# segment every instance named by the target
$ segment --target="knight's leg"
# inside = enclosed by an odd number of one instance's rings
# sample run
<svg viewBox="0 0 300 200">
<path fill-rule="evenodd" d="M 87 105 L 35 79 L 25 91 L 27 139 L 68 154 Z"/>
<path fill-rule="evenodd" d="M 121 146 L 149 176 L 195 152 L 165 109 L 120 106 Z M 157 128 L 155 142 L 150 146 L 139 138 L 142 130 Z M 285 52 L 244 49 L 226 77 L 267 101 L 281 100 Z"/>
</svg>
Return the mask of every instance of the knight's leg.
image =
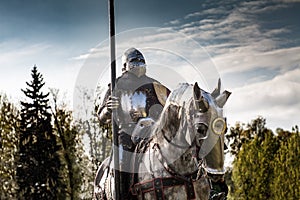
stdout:
<svg viewBox="0 0 300 200">
<path fill-rule="evenodd" d="M 131 162 L 133 159 L 133 145 L 129 135 L 129 139 L 125 132 L 121 132 L 120 134 L 120 138 L 122 138 L 120 142 L 122 146 L 123 150 L 121 153 L 120 172 L 120 190 L 122 198 L 123 199 L 127 200 L 132 199 L 130 195 L 130 191 L 131 175 Z M 130 141 L 127 140 L 129 140 L 130 138 Z"/>
</svg>

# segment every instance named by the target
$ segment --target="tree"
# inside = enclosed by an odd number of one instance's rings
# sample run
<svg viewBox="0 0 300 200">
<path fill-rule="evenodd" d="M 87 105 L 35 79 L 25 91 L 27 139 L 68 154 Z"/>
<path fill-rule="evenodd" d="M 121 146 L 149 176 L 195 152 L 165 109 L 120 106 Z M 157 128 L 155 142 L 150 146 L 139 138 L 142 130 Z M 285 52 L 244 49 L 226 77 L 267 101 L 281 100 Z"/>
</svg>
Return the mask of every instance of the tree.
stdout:
<svg viewBox="0 0 300 200">
<path fill-rule="evenodd" d="M 243 145 L 253 140 L 256 135 L 261 139 L 264 137 L 264 131 L 266 131 L 266 126 L 265 128 L 266 121 L 267 120 L 260 116 L 253 120 L 245 126 L 244 124 L 238 123 L 233 127 L 230 128 L 230 132 L 225 136 L 226 138 L 229 142 L 230 148 L 230 152 L 233 156 L 237 156 Z"/>
<path fill-rule="evenodd" d="M 300 150 L 300 136 L 297 125 L 293 132 L 288 133 L 282 130 L 278 132 L 278 136 L 281 139 L 280 148 L 274 160 L 274 178 L 272 182 L 272 189 L 274 200 L 291 199 L 299 199 L 300 195 L 300 164 L 299 160 Z M 287 136 L 284 139 L 283 135 Z"/>
<path fill-rule="evenodd" d="M 271 198 L 272 195 L 270 183 L 272 182 L 273 174 L 273 168 L 272 163 L 279 147 L 277 138 L 274 136 L 273 132 L 265 127 L 266 121 L 263 117 L 258 117 L 246 125 L 237 124 L 237 126 L 230 129 L 230 134 L 226 136 L 230 142 L 231 152 L 235 157 L 233 164 L 232 175 L 229 179 L 233 181 L 233 186 L 230 187 L 230 197 L 233 199 L 262 199 Z"/>
<path fill-rule="evenodd" d="M 84 185 L 87 186 L 86 191 L 93 191 L 93 183 L 96 172 L 100 164 L 109 154 L 111 146 L 111 143 L 108 138 L 106 138 L 103 132 L 100 127 L 99 121 L 95 113 L 95 101 L 93 97 L 93 91 L 88 89 L 84 87 L 78 87 L 76 91 L 77 93 L 76 98 L 78 104 L 75 104 L 76 110 L 77 111 L 76 124 L 80 129 L 81 132 L 84 132 L 83 139 L 85 142 L 85 149 L 87 149 L 90 161 L 89 164 L 90 164 L 88 169 L 85 165 L 85 181 L 86 181 Z"/>
<path fill-rule="evenodd" d="M 266 130 L 260 134 L 263 134 L 263 141 L 257 134 L 252 141 L 247 143 L 242 146 L 241 150 L 235 160 L 233 168 L 232 177 L 234 184 L 234 199 L 272 199 L 272 191 L 270 185 L 272 181 L 274 175 L 272 163 L 274 157 L 278 148 L 273 134 L 271 130 Z"/>
<path fill-rule="evenodd" d="M 56 89 L 50 89 L 51 94 L 53 98 L 53 103 L 52 114 L 54 118 L 54 130 L 59 137 L 59 142 L 62 148 L 61 156 L 62 164 L 62 169 L 61 173 L 65 183 L 67 183 L 66 191 L 68 198 L 73 199 L 79 199 L 81 193 L 85 192 L 83 188 L 87 188 L 84 184 L 89 177 L 86 173 L 86 167 L 90 166 L 89 161 L 85 155 L 82 140 L 83 132 L 79 128 L 76 122 L 73 118 L 72 112 L 67 109 L 67 105 L 63 101 L 59 102 L 59 91 Z"/>
<path fill-rule="evenodd" d="M 51 121 L 51 115 L 49 111 L 48 101 L 49 101 L 48 97 L 49 93 L 45 94 L 41 91 L 44 85 L 42 74 L 39 73 L 36 66 L 34 66 L 31 73 L 32 79 L 30 83 L 26 82 L 28 89 L 22 90 L 29 101 L 21 101 L 22 108 L 20 118 L 19 149 L 19 156 L 17 172 L 17 180 L 19 188 L 20 199 L 56 199 L 60 193 L 60 188 L 59 183 L 60 179 L 59 175 L 60 161 L 58 153 L 60 149 L 58 145 L 56 136 L 53 132 Z"/>
<path fill-rule="evenodd" d="M 17 135 L 18 129 L 18 110 L 13 104 L 9 102 L 6 96 L 0 94 L 0 199 L 16 199 L 16 180 L 15 182 L 16 174 L 16 168 L 15 161 L 17 157 L 18 141 Z"/>
<path fill-rule="evenodd" d="M 233 166 L 231 179 L 234 183 L 234 187 L 230 192 L 229 199 L 295 199 L 299 199 L 300 193 L 300 183 L 299 185 L 300 171 L 299 157 L 300 147 L 300 137 L 298 127 L 293 128 L 291 133 L 280 128 L 276 129 L 276 135 L 270 130 L 265 127 L 265 119 L 261 118 L 257 118 L 245 127 L 241 129 L 240 127 L 232 128 L 235 131 L 233 135 L 238 136 L 238 139 L 233 140 L 240 146 L 234 145 L 236 154 Z M 243 142 L 240 136 L 246 136 Z"/>
<path fill-rule="evenodd" d="M 93 94 L 93 91 L 91 91 L 86 88 L 77 88 L 78 92 L 78 97 L 81 101 L 80 107 L 77 109 L 80 110 L 80 117 L 78 121 L 81 127 L 87 135 L 89 140 L 89 154 L 93 161 L 93 171 L 95 171 L 100 163 L 108 156 L 111 149 L 111 142 L 107 136 L 107 130 L 101 129 L 99 121 L 96 115 L 96 110 L 94 105 L 100 104 L 96 102 L 102 100 L 99 98 L 95 100 L 92 98 Z M 98 95 L 104 90 L 99 86 L 96 91 Z M 109 127 L 106 128 L 109 129 Z"/>
</svg>

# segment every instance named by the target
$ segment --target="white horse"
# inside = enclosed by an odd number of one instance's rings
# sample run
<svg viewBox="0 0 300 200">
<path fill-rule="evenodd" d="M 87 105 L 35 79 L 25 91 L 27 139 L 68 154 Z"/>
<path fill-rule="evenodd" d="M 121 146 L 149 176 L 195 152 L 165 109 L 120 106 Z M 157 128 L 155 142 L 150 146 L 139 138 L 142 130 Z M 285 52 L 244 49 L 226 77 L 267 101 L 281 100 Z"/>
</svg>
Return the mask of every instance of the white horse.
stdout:
<svg viewBox="0 0 300 200">
<path fill-rule="evenodd" d="M 210 174 L 216 175 L 224 173 L 224 148 L 223 143 L 226 124 L 222 109 L 230 94 L 230 92 L 225 91 L 220 95 L 220 82 L 217 88 L 211 94 L 199 88 L 198 84 L 181 84 L 171 93 L 163 110 L 160 119 L 149 129 L 152 136 L 149 140 L 138 145 L 137 150 L 132 168 L 134 174 L 131 182 L 131 186 L 130 190 L 131 194 L 130 199 L 167 199 L 171 200 L 194 199 L 204 200 L 209 199 L 210 190 L 211 186 L 207 175 Z M 101 199 L 114 199 L 113 181 L 112 170 L 108 167 L 104 167 L 109 164 L 107 160 L 98 170 L 98 175 L 95 182 L 95 196 Z M 136 129 L 146 126 L 142 123 L 138 123 Z"/>
</svg>

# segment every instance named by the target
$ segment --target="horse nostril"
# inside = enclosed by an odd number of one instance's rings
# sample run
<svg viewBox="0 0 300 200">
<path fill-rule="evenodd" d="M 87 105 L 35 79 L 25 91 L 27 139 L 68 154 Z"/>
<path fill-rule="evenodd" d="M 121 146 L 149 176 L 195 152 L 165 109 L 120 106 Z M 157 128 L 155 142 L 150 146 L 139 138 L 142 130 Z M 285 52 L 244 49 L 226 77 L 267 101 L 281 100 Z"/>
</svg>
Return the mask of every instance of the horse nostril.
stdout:
<svg viewBox="0 0 300 200">
<path fill-rule="evenodd" d="M 195 127 L 196 130 L 198 134 L 200 139 L 202 139 L 206 138 L 207 134 L 207 129 L 208 129 L 207 125 L 206 125 L 202 123 L 198 123 L 200 124 L 196 124 Z"/>
</svg>

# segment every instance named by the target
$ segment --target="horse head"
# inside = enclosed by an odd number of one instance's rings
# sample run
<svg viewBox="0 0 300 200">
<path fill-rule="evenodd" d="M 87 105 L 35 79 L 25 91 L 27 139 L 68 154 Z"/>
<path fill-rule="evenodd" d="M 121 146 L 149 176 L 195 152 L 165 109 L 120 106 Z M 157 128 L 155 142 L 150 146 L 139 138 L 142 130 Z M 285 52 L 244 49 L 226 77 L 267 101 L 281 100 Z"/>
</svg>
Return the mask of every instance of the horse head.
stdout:
<svg viewBox="0 0 300 200">
<path fill-rule="evenodd" d="M 194 97 L 198 110 L 203 113 L 195 120 L 199 120 L 207 122 L 207 124 L 203 124 L 204 128 L 200 128 L 200 130 L 205 129 L 206 133 L 199 153 L 199 157 L 203 158 L 205 162 L 205 169 L 212 178 L 214 174 L 216 178 L 225 173 L 224 164 L 224 135 L 227 129 L 226 119 L 223 115 L 223 107 L 225 104 L 231 93 L 225 90 L 220 94 L 221 86 L 221 82 L 219 78 L 218 85 L 212 93 L 208 93 L 200 89 L 196 83 L 194 86 L 194 94 L 197 97 Z M 201 120 L 204 116 L 205 120 Z"/>
<path fill-rule="evenodd" d="M 165 150 L 165 157 L 170 158 L 170 162 L 175 161 L 175 156 L 169 154 L 174 154 L 179 155 L 183 153 L 188 149 L 192 148 L 197 149 L 196 155 L 200 159 L 205 160 L 205 168 L 208 173 L 216 174 L 220 174 L 224 173 L 224 134 L 226 131 L 226 120 L 223 114 L 223 107 L 231 93 L 227 91 L 220 93 L 221 83 L 219 79 L 217 88 L 211 93 L 209 93 L 199 87 L 197 82 L 193 85 L 185 83 L 181 85 L 170 94 L 165 107 L 157 124 L 156 130 L 158 142 L 165 140 L 163 146 Z M 168 150 L 173 149 L 173 151 Z"/>
</svg>

